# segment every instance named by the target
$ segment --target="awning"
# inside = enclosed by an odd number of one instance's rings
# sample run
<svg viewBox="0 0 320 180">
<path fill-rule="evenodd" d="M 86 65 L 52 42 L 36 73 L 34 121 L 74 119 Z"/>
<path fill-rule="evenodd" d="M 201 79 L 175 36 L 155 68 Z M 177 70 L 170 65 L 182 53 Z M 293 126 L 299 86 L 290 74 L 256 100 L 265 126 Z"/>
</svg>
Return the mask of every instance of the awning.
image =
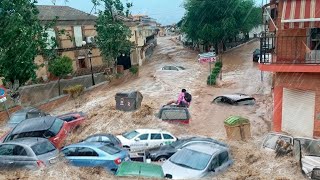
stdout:
<svg viewBox="0 0 320 180">
<path fill-rule="evenodd" d="M 281 26 L 282 29 L 288 29 L 307 28 L 313 28 L 317 27 L 320 28 L 320 1 L 318 0 L 284 0 L 283 3 Z"/>
</svg>

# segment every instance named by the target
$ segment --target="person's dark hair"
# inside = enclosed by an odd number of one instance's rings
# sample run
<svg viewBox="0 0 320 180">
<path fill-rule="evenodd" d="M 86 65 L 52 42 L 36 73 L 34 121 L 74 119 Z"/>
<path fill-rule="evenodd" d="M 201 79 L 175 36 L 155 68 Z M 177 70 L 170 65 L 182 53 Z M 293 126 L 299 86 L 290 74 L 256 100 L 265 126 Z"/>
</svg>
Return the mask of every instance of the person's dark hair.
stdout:
<svg viewBox="0 0 320 180">
<path fill-rule="evenodd" d="M 186 92 L 186 89 L 182 89 L 182 92 Z"/>
</svg>

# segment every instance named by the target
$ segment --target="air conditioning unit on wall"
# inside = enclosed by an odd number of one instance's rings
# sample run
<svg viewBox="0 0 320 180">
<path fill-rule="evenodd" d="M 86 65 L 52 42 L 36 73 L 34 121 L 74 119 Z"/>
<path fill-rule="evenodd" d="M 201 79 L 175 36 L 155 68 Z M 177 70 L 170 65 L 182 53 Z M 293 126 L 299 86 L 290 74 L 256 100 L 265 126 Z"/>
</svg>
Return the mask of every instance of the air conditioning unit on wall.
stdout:
<svg viewBox="0 0 320 180">
<path fill-rule="evenodd" d="M 89 44 L 91 44 L 95 42 L 95 37 L 93 36 L 90 36 L 86 37 L 86 42 Z"/>
</svg>

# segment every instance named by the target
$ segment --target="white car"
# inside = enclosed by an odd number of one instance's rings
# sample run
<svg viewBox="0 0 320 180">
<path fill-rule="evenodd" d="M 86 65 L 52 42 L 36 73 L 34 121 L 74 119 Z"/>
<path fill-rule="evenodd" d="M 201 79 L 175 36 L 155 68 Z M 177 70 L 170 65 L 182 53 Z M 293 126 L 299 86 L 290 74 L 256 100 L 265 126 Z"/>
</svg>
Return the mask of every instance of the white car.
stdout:
<svg viewBox="0 0 320 180">
<path fill-rule="evenodd" d="M 137 151 L 144 150 L 156 147 L 167 144 L 171 144 L 171 143 L 176 141 L 177 139 L 175 136 L 168 132 L 160 129 L 135 129 L 137 130 L 130 131 L 116 137 L 121 141 L 121 142 L 124 148 L 128 148 L 131 151 Z"/>
</svg>

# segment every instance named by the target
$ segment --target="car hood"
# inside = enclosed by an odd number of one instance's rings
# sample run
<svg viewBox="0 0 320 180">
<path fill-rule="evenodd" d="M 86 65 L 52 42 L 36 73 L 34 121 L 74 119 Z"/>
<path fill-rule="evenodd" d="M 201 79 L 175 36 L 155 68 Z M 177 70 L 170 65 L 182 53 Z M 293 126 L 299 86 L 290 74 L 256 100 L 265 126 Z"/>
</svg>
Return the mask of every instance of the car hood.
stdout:
<svg viewBox="0 0 320 180">
<path fill-rule="evenodd" d="M 167 175 L 171 175 L 172 177 L 172 179 L 194 179 L 203 177 L 203 171 L 195 170 L 187 168 L 182 167 L 175 164 L 174 164 L 168 160 L 169 161 L 165 161 L 165 162 L 162 166 L 165 177 Z"/>
<path fill-rule="evenodd" d="M 173 147 L 169 145 L 163 145 L 165 146 L 156 147 L 148 150 L 149 153 L 152 154 L 162 154 L 166 153 L 175 152 L 178 151 Z"/>
<path fill-rule="evenodd" d="M 130 145 L 130 140 L 127 139 L 121 135 L 117 135 L 119 136 L 115 136 L 121 141 L 122 146 L 126 145 Z"/>
</svg>

